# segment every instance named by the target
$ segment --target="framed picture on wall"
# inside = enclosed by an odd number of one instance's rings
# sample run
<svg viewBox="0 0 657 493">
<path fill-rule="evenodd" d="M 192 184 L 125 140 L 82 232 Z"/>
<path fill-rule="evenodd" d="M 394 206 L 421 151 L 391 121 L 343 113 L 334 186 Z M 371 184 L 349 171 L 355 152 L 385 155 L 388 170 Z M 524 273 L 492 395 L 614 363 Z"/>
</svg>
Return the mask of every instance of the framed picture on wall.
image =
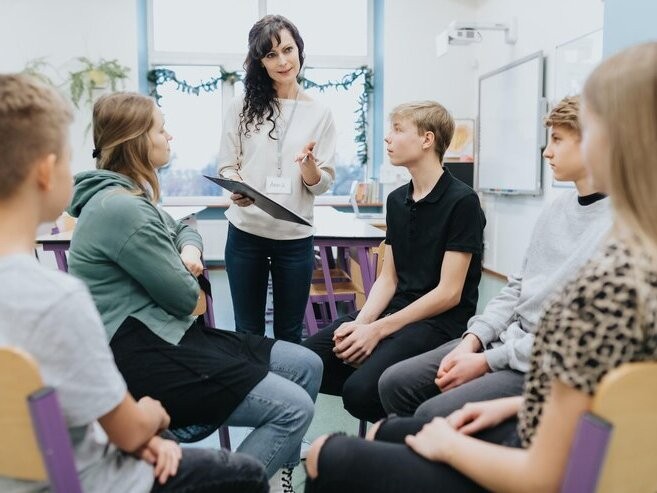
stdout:
<svg viewBox="0 0 657 493">
<path fill-rule="evenodd" d="M 453 137 L 444 157 L 444 162 L 463 162 L 474 163 L 474 133 L 475 123 L 473 119 L 455 119 L 455 128 Z"/>
</svg>

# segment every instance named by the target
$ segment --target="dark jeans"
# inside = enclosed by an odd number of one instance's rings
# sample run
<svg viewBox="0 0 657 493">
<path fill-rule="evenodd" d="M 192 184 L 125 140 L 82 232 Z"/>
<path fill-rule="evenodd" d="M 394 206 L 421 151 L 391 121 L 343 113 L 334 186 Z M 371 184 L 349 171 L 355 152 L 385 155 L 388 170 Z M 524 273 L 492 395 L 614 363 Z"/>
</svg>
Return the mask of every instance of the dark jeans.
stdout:
<svg viewBox="0 0 657 493">
<path fill-rule="evenodd" d="M 446 464 L 427 460 L 418 455 L 402 442 L 407 434 L 415 434 L 430 420 L 417 418 L 393 418 L 385 422 L 378 431 L 376 441 L 372 442 L 357 438 L 337 435 L 329 438 L 321 449 L 318 464 L 318 477 L 314 480 L 307 479 L 305 493 L 322 493 L 326 492 L 355 493 L 421 493 L 430 492 L 463 493 L 478 493 L 486 490 L 461 473 Z M 516 420 L 512 418 L 495 427 L 481 432 L 476 437 L 487 442 L 517 447 Z"/>
<path fill-rule="evenodd" d="M 435 348 L 457 336 L 452 328 L 444 327 L 435 320 L 423 320 L 409 324 L 379 342 L 373 352 L 357 369 L 344 363 L 333 353 L 334 343 L 332 339 L 333 333 L 342 323 L 355 320 L 358 311 L 332 322 L 330 326 L 305 340 L 302 344 L 319 355 L 325 365 L 320 393 L 342 396 L 345 409 L 356 418 L 374 422 L 386 416 L 378 391 L 378 381 L 384 371 L 393 364 Z"/>
<path fill-rule="evenodd" d="M 269 274 L 271 273 L 273 292 L 274 316 L 274 338 L 296 343 L 301 342 L 302 324 L 309 293 L 311 279 L 314 266 L 313 237 L 291 240 L 274 240 L 250 234 L 229 224 L 225 253 L 227 271 L 234 311 L 236 331 L 261 335 L 265 334 L 265 312 Z"/>
<path fill-rule="evenodd" d="M 187 447 L 182 450 L 183 454 L 176 476 L 170 477 L 163 486 L 156 478 L 151 493 L 171 493 L 175 492 L 196 493 L 264 493 L 269 491 L 268 480 L 263 467 L 257 460 L 246 455 L 220 450 Z"/>
</svg>

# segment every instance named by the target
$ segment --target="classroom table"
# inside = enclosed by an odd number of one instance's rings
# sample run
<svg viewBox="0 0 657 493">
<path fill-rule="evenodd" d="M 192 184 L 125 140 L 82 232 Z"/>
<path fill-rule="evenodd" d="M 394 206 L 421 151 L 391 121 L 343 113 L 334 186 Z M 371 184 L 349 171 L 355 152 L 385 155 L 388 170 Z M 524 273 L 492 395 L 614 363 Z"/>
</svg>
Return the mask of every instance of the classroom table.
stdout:
<svg viewBox="0 0 657 493">
<path fill-rule="evenodd" d="M 314 244 L 319 250 L 321 263 L 330 311 L 331 319 L 337 318 L 337 310 L 330 270 L 330 265 L 333 258 L 332 251 L 334 247 L 338 249 L 337 260 L 345 259 L 345 252 L 353 252 L 361 271 L 365 296 L 368 296 L 376 276 L 376 258 L 371 253 L 371 249 L 378 246 L 385 237 L 385 232 L 371 225 L 365 220 L 356 218 L 353 213 L 340 212 L 330 207 L 314 207 L 314 223 L 315 229 Z"/>
</svg>

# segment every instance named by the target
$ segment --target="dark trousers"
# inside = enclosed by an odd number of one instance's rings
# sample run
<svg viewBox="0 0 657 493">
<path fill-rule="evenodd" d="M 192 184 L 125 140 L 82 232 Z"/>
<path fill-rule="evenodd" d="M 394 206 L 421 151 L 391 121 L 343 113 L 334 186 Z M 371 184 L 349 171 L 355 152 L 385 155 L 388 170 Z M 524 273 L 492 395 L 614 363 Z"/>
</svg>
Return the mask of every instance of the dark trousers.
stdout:
<svg viewBox="0 0 657 493">
<path fill-rule="evenodd" d="M 427 460 L 416 454 L 404 444 L 404 437 L 409 434 L 415 434 L 430 420 L 418 418 L 394 418 L 386 421 L 381 427 L 374 442 L 352 437 L 337 435 L 330 437 L 323 446 L 318 461 L 318 477 L 314 480 L 307 479 L 306 493 L 338 492 L 343 493 L 422 493 L 431 492 L 462 493 L 476 493 L 487 491 L 464 475 L 448 465 Z M 481 432 L 476 437 L 488 442 L 510 446 L 518 446 L 517 436 L 515 432 L 516 420 L 512 418 L 495 427 Z"/>
<path fill-rule="evenodd" d="M 258 335 L 265 335 L 265 313 L 268 282 L 270 271 L 272 280 L 274 312 L 274 338 L 299 344 L 301 338 L 303 319 L 308 298 L 312 274 L 314 266 L 313 237 L 291 240 L 274 240 L 250 234 L 229 224 L 225 253 L 226 265 L 235 318 L 236 331 Z"/>
<path fill-rule="evenodd" d="M 390 365 L 435 348 L 457 336 L 454 331 L 442 326 L 434 320 L 425 320 L 412 323 L 404 327 L 385 339 L 381 340 L 370 356 L 357 369 L 344 363 L 333 353 L 334 343 L 332 339 L 334 332 L 342 323 L 352 321 L 356 318 L 358 311 L 334 321 L 330 326 L 301 343 L 319 355 L 324 365 L 323 377 L 320 392 L 328 394 L 342 396 L 345 409 L 356 418 L 374 422 L 386 416 L 378 392 L 378 382 L 381 375 Z"/>
<path fill-rule="evenodd" d="M 460 409 L 467 403 L 521 395 L 523 390 L 524 373 L 509 369 L 489 372 L 442 394 L 435 383 L 436 374 L 443 359 L 461 342 L 461 337 L 435 349 L 398 363 L 386 370 L 379 381 L 379 393 L 386 413 L 400 416 L 437 417 L 446 417 L 454 411 Z"/>
<path fill-rule="evenodd" d="M 187 447 L 182 450 L 183 454 L 176 476 L 170 477 L 163 486 L 156 478 L 151 493 L 171 493 L 176 492 L 197 493 L 213 493 L 217 492 L 228 493 L 264 493 L 269 491 L 268 480 L 263 467 L 257 460 L 247 455 L 220 450 Z"/>
</svg>

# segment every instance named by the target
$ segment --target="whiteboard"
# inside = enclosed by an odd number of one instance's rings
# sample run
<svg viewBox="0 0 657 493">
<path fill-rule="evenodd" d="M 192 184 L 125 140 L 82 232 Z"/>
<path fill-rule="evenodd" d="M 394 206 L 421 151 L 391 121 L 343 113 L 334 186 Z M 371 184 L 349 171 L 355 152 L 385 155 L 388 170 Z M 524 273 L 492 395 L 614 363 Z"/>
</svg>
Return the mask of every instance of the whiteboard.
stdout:
<svg viewBox="0 0 657 493">
<path fill-rule="evenodd" d="M 555 55 L 555 100 L 557 101 L 567 96 L 581 93 L 585 82 L 589 75 L 602 59 L 603 37 L 602 28 L 556 46 Z"/>
<path fill-rule="evenodd" d="M 541 179 L 542 160 L 541 151 L 546 144 L 546 130 L 542 121 L 546 111 L 546 101 L 544 97 L 544 58 L 542 52 L 538 52 L 482 76 L 479 80 L 478 150 L 477 169 L 477 189 L 483 192 L 503 194 L 522 194 L 537 195 L 542 192 Z"/>
<path fill-rule="evenodd" d="M 555 52 L 555 80 L 554 103 L 567 96 L 581 94 L 585 82 L 589 75 L 602 59 L 603 34 L 602 29 L 598 29 L 557 46 Z M 575 183 L 570 181 L 556 181 L 553 175 L 551 186 L 555 188 L 575 189 Z"/>
</svg>

